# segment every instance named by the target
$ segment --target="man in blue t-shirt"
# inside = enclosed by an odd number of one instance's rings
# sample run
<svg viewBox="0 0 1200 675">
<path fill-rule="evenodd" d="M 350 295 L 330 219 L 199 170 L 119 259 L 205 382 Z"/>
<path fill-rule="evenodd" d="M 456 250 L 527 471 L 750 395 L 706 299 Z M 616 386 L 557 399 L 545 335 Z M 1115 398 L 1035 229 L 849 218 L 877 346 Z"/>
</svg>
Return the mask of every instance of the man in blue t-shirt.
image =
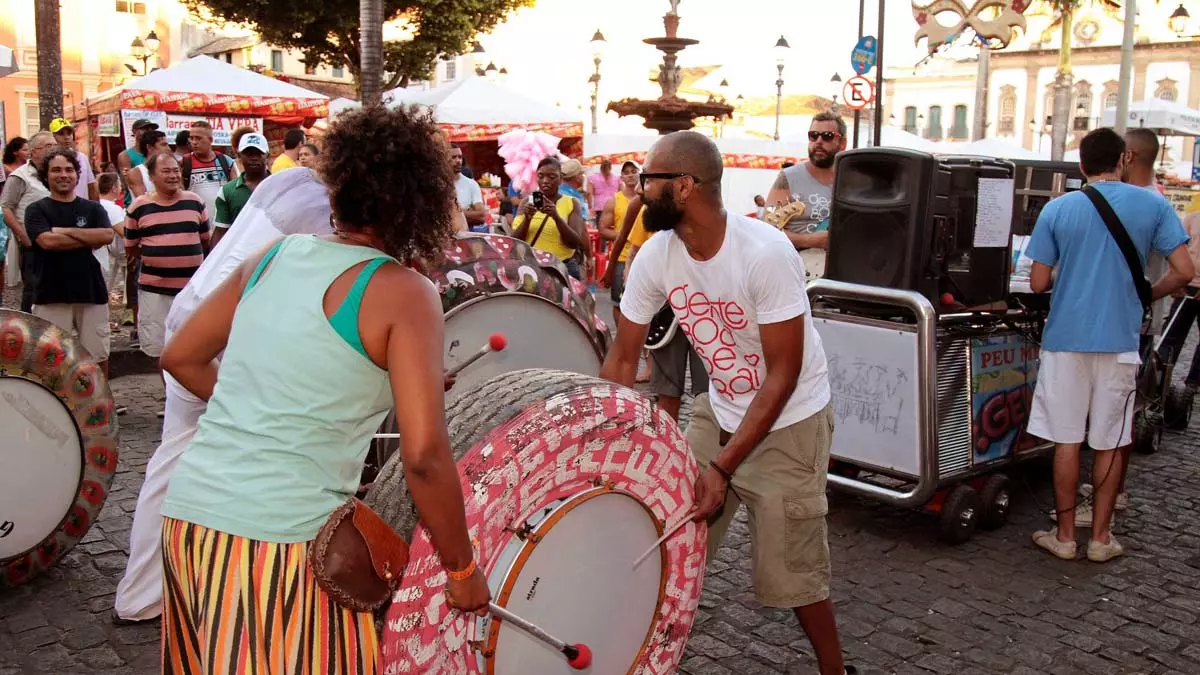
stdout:
<svg viewBox="0 0 1200 675">
<path fill-rule="evenodd" d="M 1043 335 L 1038 379 L 1027 431 L 1056 444 L 1054 479 L 1058 527 L 1034 533 L 1034 543 L 1063 559 L 1075 558 L 1075 498 L 1079 469 L 1079 450 L 1084 439 L 1096 453 L 1093 469 L 1094 500 L 1093 529 L 1086 553 L 1089 560 L 1103 563 L 1124 553 L 1110 529 L 1122 464 L 1120 448 L 1131 443 L 1140 328 L 1144 313 L 1126 260 L 1089 196 L 1080 190 L 1050 201 L 1040 214 L 1026 254 L 1033 260 L 1030 284 L 1035 293 L 1052 289 L 1050 312 Z M 1166 257 L 1170 271 L 1152 287 L 1153 299 L 1163 298 L 1186 286 L 1195 273 L 1187 249 L 1188 237 L 1170 204 L 1157 195 L 1121 182 L 1127 159 L 1124 139 L 1110 128 L 1102 128 L 1089 133 L 1080 144 L 1080 164 L 1088 182 L 1112 207 L 1132 241 L 1143 267 L 1152 249 Z"/>
</svg>

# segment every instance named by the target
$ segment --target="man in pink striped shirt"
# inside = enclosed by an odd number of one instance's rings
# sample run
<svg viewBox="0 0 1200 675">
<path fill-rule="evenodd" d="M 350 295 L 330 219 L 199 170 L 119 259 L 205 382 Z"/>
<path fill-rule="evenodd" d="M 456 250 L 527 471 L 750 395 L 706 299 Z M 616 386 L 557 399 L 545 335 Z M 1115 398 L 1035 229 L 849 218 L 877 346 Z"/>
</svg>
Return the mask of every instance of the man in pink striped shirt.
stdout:
<svg viewBox="0 0 1200 675">
<path fill-rule="evenodd" d="M 210 238 L 210 220 L 204 200 L 196 194 L 182 189 L 181 168 L 172 154 L 154 154 L 147 158 L 146 166 L 154 187 L 154 191 L 139 197 L 128 207 L 125 225 L 126 249 L 131 256 L 140 256 L 138 332 L 142 352 L 154 358 L 160 357 L 165 341 L 165 321 L 175 296 L 183 289 L 199 267 L 208 251 Z"/>
</svg>

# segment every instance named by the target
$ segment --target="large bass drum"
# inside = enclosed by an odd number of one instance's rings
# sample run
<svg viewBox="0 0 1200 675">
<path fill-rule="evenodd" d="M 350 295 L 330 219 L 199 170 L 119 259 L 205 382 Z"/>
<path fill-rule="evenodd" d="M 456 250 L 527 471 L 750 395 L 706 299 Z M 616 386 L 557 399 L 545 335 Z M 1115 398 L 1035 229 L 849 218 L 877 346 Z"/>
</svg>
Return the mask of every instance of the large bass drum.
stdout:
<svg viewBox="0 0 1200 675">
<path fill-rule="evenodd" d="M 579 374 L 537 369 L 505 373 L 482 384 L 472 397 L 460 397 L 447 411 L 451 442 L 466 500 L 467 524 L 496 603 L 569 642 L 587 644 L 594 655 L 590 673 L 675 673 L 696 613 L 704 577 L 707 529 L 689 521 L 635 567 L 633 562 L 690 509 L 699 470 L 676 423 L 638 392 Z M 573 672 L 558 653 L 501 620 L 464 615 L 448 608 L 443 597 L 446 574 L 415 511 L 397 455 L 391 459 L 365 500 L 411 542 L 410 562 L 386 618 L 382 641 L 382 663 L 387 673 L 526 675 Z"/>
<path fill-rule="evenodd" d="M 0 587 L 19 585 L 39 575 L 70 551 L 96 521 L 108 494 L 118 462 L 118 433 L 113 400 L 103 373 L 78 342 L 53 324 L 35 316 L 11 310 L 0 310 L 0 561 Z"/>
<path fill-rule="evenodd" d="M 444 366 L 450 370 L 487 343 L 491 333 L 505 333 L 508 347 L 469 366 L 458 375 L 455 387 L 447 394 L 448 405 L 461 395 L 476 395 L 478 385 L 496 375 L 535 366 L 597 376 L 608 345 L 608 327 L 595 313 L 595 302 L 585 285 L 568 275 L 565 266 L 550 254 L 528 246 L 524 241 L 498 235 L 473 235 L 461 237 L 445 250 L 441 266 L 421 271 L 434 282 L 440 294 L 445 317 Z M 363 475 L 363 484 L 371 483 L 378 471 L 398 447 L 398 440 L 386 437 L 375 440 Z M 380 434 L 395 434 L 399 431 L 392 413 L 380 427 Z"/>
</svg>

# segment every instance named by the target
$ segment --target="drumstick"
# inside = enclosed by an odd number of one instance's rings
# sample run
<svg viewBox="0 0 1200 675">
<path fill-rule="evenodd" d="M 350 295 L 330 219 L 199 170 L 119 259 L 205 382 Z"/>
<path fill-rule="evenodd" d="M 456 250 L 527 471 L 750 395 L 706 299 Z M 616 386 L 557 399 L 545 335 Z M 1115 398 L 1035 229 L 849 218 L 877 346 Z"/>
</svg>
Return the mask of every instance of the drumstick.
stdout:
<svg viewBox="0 0 1200 675">
<path fill-rule="evenodd" d="M 650 555 L 653 551 L 657 549 L 680 528 L 690 521 L 691 517 L 695 512 L 693 508 L 685 514 L 672 526 L 666 530 L 664 534 L 645 551 L 639 558 L 635 560 L 632 566 L 634 569 Z"/>
<path fill-rule="evenodd" d="M 549 645 L 563 653 L 572 668 L 578 670 L 586 669 L 591 665 L 592 655 L 590 649 L 583 643 L 570 645 L 550 635 L 536 625 L 525 620 L 491 601 L 488 607 L 490 615 L 512 624 L 536 639 Z"/>
<path fill-rule="evenodd" d="M 447 376 L 453 376 L 467 367 L 493 351 L 503 351 L 507 345 L 507 337 L 502 333 L 494 333 L 488 337 L 488 342 L 482 348 L 463 362 L 448 371 Z"/>
</svg>

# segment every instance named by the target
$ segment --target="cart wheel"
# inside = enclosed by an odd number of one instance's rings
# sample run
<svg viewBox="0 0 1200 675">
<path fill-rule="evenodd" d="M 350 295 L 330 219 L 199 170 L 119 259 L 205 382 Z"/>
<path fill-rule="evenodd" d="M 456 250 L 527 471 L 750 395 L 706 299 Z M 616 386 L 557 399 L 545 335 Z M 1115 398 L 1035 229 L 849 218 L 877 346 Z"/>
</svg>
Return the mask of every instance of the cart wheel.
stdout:
<svg viewBox="0 0 1200 675">
<path fill-rule="evenodd" d="M 1010 509 L 1011 501 L 1011 494 L 1009 488 L 1009 478 L 1003 474 L 995 474 L 987 479 L 980 492 L 980 500 L 982 504 L 982 512 L 979 519 L 979 527 L 986 530 L 992 530 L 1000 528 L 1006 523 Z"/>
<path fill-rule="evenodd" d="M 1141 413 L 1135 416 L 1132 442 L 1134 451 L 1143 455 L 1150 455 L 1157 453 L 1162 430 L 1149 420 L 1145 414 Z"/>
<path fill-rule="evenodd" d="M 1188 427 L 1192 410 L 1193 396 L 1186 388 L 1178 386 L 1171 386 L 1167 393 L 1164 404 L 1164 418 L 1166 428 L 1175 431 L 1185 431 Z"/>
<path fill-rule="evenodd" d="M 952 489 L 942 506 L 940 516 L 940 531 L 942 539 L 948 543 L 955 544 L 962 544 L 970 539 L 979 521 L 983 503 L 978 492 L 968 485 L 962 484 Z"/>
</svg>

